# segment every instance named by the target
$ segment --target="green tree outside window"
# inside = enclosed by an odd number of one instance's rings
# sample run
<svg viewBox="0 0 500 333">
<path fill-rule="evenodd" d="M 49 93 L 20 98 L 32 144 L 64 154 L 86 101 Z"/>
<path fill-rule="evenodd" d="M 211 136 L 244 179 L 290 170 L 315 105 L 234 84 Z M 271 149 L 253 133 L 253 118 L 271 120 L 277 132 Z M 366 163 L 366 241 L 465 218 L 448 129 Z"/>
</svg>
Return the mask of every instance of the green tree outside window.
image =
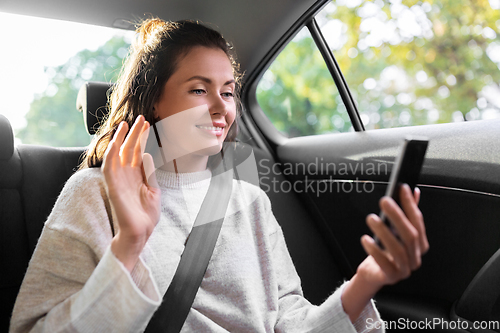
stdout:
<svg viewBox="0 0 500 333">
<path fill-rule="evenodd" d="M 500 6 L 497 0 L 453 0 L 399 1 L 337 0 L 328 5 L 316 18 L 339 64 L 358 106 L 362 121 L 367 129 L 385 128 L 493 118 L 500 117 L 500 68 L 500 9 L 492 6 Z M 320 79 L 329 77 L 327 69 L 316 56 L 318 52 L 310 36 L 306 36 L 301 32 L 281 53 L 264 76 L 257 90 L 259 103 L 266 114 L 280 131 L 288 137 L 346 131 L 352 129 L 337 91 Z M 312 96 L 323 96 L 319 101 Z"/>
</svg>

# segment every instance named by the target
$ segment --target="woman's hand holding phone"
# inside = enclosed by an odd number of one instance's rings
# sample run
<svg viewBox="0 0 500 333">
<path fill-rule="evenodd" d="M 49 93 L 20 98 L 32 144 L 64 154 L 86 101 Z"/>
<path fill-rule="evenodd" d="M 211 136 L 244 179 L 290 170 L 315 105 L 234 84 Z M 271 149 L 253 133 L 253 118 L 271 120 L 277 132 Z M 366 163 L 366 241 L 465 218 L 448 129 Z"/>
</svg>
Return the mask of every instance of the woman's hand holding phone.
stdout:
<svg viewBox="0 0 500 333">
<path fill-rule="evenodd" d="M 368 256 L 359 266 L 356 273 L 344 290 L 342 297 L 344 309 L 352 321 L 357 318 L 369 300 L 385 285 L 391 285 L 409 277 L 413 271 L 419 268 L 421 264 L 421 256 L 427 252 L 429 248 L 423 217 L 418 205 L 420 198 L 420 191 L 416 186 L 427 148 L 428 140 L 424 138 L 407 138 L 401 147 L 401 151 L 394 164 L 386 195 L 380 201 L 381 216 L 373 214 L 367 216 L 366 223 L 374 234 L 374 238 L 364 235 L 361 239 L 362 245 Z"/>
<path fill-rule="evenodd" d="M 383 285 L 395 283 L 402 279 L 409 277 L 412 271 L 416 270 L 421 264 L 421 255 L 427 251 L 429 246 L 426 235 L 422 214 L 417 206 L 420 199 L 420 192 L 416 186 L 424 160 L 428 144 L 428 138 L 415 138 L 407 137 L 401 146 L 401 150 L 394 164 L 386 194 L 380 201 L 381 212 L 379 216 L 371 213 L 367 218 L 367 223 L 375 236 L 375 240 L 365 234 L 362 239 L 362 245 L 369 256 L 368 260 L 374 260 L 381 269 L 380 276 L 372 278 L 373 282 Z M 376 270 L 369 270 L 370 274 Z M 411 189 L 415 189 L 413 194 Z"/>
<path fill-rule="evenodd" d="M 423 217 L 418 207 L 420 192 L 417 187 L 412 195 L 409 185 L 404 184 L 400 189 L 401 208 L 391 197 L 385 197 L 380 200 L 380 208 L 391 222 L 398 235 L 396 237 L 378 215 L 370 214 L 367 218 L 367 223 L 369 227 L 383 245 L 384 249 L 378 246 L 370 236 L 364 235 L 361 240 L 363 247 L 369 256 L 358 266 L 358 271 L 367 281 L 380 289 L 384 285 L 393 284 L 410 276 L 411 272 L 419 268 L 421 264 L 421 256 L 427 252 L 429 248 Z"/>
</svg>

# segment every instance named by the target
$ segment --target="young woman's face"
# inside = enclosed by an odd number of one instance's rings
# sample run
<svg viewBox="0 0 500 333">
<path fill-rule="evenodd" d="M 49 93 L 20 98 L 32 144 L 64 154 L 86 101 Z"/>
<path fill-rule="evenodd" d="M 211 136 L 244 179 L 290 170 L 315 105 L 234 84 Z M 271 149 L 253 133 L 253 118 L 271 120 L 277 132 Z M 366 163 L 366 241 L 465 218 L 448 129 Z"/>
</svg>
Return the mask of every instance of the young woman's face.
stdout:
<svg viewBox="0 0 500 333">
<path fill-rule="evenodd" d="M 157 123 L 170 148 L 173 152 L 171 158 L 178 158 L 187 154 L 194 154 L 209 155 L 217 153 L 220 149 L 236 116 L 236 105 L 234 97 L 235 85 L 231 63 L 226 54 L 220 49 L 201 47 L 194 47 L 178 62 L 177 69 L 165 84 L 161 97 L 155 104 L 155 116 L 162 119 Z M 166 144 L 162 140 L 162 146 Z"/>
</svg>

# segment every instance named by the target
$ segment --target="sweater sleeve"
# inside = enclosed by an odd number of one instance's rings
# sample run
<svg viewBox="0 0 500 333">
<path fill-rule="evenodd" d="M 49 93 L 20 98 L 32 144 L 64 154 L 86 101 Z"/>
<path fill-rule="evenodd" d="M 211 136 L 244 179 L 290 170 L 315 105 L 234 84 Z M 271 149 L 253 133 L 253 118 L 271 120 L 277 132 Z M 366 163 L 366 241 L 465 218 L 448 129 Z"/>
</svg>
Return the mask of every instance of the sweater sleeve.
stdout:
<svg viewBox="0 0 500 333">
<path fill-rule="evenodd" d="M 272 256 L 277 278 L 279 299 L 278 321 L 275 328 L 275 332 L 308 332 L 312 333 L 329 332 L 384 332 L 373 328 L 379 325 L 367 325 L 381 320 L 373 302 L 368 303 L 356 321 L 352 323 L 342 307 L 341 296 L 346 282 L 340 287 L 320 306 L 313 305 L 304 298 L 299 278 L 287 248 L 282 230 L 271 211 L 269 205 L 269 215 L 268 219 L 271 223 L 273 232 L 270 236 L 273 250 Z"/>
<path fill-rule="evenodd" d="M 101 177 L 95 175 L 101 170 L 83 171 L 68 181 L 44 227 L 21 287 L 13 312 L 10 332 L 135 332 L 143 330 L 162 300 L 148 268 L 141 259 L 130 274 L 110 250 L 112 235 L 109 209 Z"/>
</svg>

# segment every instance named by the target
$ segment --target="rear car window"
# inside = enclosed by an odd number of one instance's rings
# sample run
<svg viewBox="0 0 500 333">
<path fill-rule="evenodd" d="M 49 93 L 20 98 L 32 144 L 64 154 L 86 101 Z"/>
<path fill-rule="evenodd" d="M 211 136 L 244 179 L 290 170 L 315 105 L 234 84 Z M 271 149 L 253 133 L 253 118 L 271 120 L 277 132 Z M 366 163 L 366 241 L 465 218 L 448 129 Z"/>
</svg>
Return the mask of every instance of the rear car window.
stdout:
<svg viewBox="0 0 500 333">
<path fill-rule="evenodd" d="M 257 99 L 264 112 L 279 131 L 286 136 L 292 137 L 353 130 L 352 129 L 348 114 L 333 80 L 322 56 L 308 30 L 305 26 L 294 38 L 279 55 L 266 72 L 257 87 Z"/>
<path fill-rule="evenodd" d="M 0 13 L 0 21 L 4 31 L 13 31 L 8 27 L 16 26 L 15 33 L 4 34 L 3 41 L 4 45 L 9 45 L 8 51 L 0 54 L 0 71 L 5 79 L 0 82 L 0 90 L 2 105 L 0 112 L 9 119 L 15 134 L 15 143 L 47 145 L 56 147 L 87 146 L 92 138 L 86 133 L 82 114 L 76 110 L 76 98 L 78 91 L 85 81 L 114 81 L 118 74 L 134 33 L 130 31 L 93 26 L 77 23 Z"/>
<path fill-rule="evenodd" d="M 469 5 L 458 6 L 452 1 L 390 1 L 338 0 L 330 3 L 316 16 L 316 20 L 341 69 L 355 101 L 362 121 L 366 129 L 374 129 L 486 119 L 500 118 L 500 8 L 500 1 L 496 0 L 478 2 L 470 1 Z M 316 52 L 314 43 L 303 43 L 297 48 L 300 33 L 279 55 L 264 75 L 258 87 L 257 98 L 261 107 L 278 130 L 288 137 L 327 133 L 344 132 L 352 129 L 348 117 L 343 117 L 341 100 L 331 87 L 325 90 L 321 80 L 310 80 L 305 88 L 296 88 L 297 92 L 323 91 L 323 101 L 308 97 L 313 113 L 298 111 L 304 108 L 303 101 L 290 99 L 279 102 L 266 96 L 274 92 L 280 92 L 280 82 L 294 74 L 297 82 L 304 82 L 303 76 L 312 65 L 305 61 Z M 302 58 L 302 72 L 297 71 L 288 63 L 290 58 Z M 317 65 L 317 76 L 326 78 L 329 74 L 325 66 Z M 330 126 L 312 125 L 317 119 L 330 120 Z M 298 131 L 293 128 L 302 126 L 314 126 L 314 130 Z M 294 125 L 283 126 L 284 107 L 289 118 L 287 122 Z"/>
</svg>

